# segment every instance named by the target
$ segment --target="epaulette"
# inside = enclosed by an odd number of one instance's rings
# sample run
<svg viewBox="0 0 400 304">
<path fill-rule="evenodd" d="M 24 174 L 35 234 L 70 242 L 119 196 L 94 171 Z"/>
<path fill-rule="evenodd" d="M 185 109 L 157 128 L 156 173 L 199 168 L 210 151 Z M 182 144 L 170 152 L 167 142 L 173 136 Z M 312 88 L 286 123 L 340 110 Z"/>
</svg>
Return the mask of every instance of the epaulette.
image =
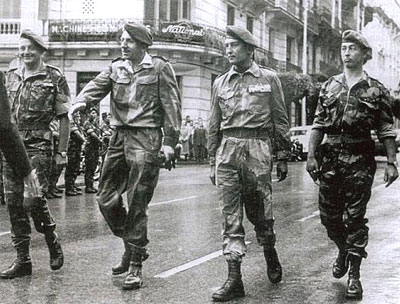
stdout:
<svg viewBox="0 0 400 304">
<path fill-rule="evenodd" d="M 47 66 L 48 68 L 57 70 L 60 74 L 63 74 L 61 70 L 59 70 L 61 69 L 57 67 L 52 65 L 46 64 L 46 68 Z"/>
<path fill-rule="evenodd" d="M 160 55 L 151 55 L 152 58 L 157 58 L 163 60 L 165 62 L 169 62 L 168 59 L 167 59 L 164 57 Z"/>
<path fill-rule="evenodd" d="M 259 65 L 260 70 L 261 69 L 265 69 L 274 73 L 276 73 L 278 72 L 274 69 L 273 68 L 261 65 Z"/>
<path fill-rule="evenodd" d="M 16 65 L 15 67 L 9 68 L 6 73 L 9 73 L 17 70 L 18 68 Z"/>
<path fill-rule="evenodd" d="M 113 58 L 112 63 L 113 63 L 120 60 L 124 60 L 123 59 L 122 57 L 118 57 L 114 59 Z"/>
</svg>

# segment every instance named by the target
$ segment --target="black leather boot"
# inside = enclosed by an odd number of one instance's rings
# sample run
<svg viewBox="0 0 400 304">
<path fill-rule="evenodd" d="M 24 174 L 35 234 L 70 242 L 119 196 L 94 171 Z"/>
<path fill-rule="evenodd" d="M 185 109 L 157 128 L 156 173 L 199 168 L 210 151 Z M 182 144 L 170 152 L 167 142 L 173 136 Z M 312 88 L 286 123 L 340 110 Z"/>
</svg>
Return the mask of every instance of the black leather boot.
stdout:
<svg viewBox="0 0 400 304">
<path fill-rule="evenodd" d="M 269 279 L 271 283 L 275 284 L 279 283 L 282 279 L 282 268 L 278 258 L 278 256 L 275 248 L 270 246 L 264 246 L 264 255 L 267 265 L 267 274 Z"/>
<path fill-rule="evenodd" d="M 137 262 L 131 261 L 129 266 L 128 273 L 128 274 L 125 279 L 122 288 L 128 290 L 133 289 L 137 289 L 141 287 L 143 283 L 142 276 L 142 262 L 136 261 Z"/>
<path fill-rule="evenodd" d="M 362 258 L 358 256 L 354 255 L 350 255 L 349 257 L 350 265 L 349 273 L 348 284 L 346 291 L 346 296 L 347 298 L 356 299 L 361 299 L 362 297 L 363 291 L 360 279 L 360 267 Z"/>
<path fill-rule="evenodd" d="M 245 293 L 243 284 L 242 279 L 240 267 L 241 265 L 239 261 L 229 260 L 228 263 L 228 278 L 222 287 L 217 290 L 217 291 L 213 293 L 212 298 L 215 301 L 219 302 L 228 301 L 237 298 L 244 297 Z"/>
<path fill-rule="evenodd" d="M 32 275 L 32 266 L 31 259 L 29 255 L 29 240 L 17 241 L 13 241 L 15 247 L 17 251 L 17 258 L 12 264 L 9 268 L 1 272 L 0 273 L 0 279 L 11 279 L 28 275 Z"/>
<path fill-rule="evenodd" d="M 120 262 L 112 268 L 112 274 L 114 275 L 118 275 L 127 272 L 129 269 L 131 258 L 131 249 L 128 243 L 126 242 L 124 242 L 125 250 L 123 254 Z"/>
<path fill-rule="evenodd" d="M 345 250 L 339 249 L 338 255 L 332 267 L 332 273 L 334 277 L 338 279 L 343 277 L 347 272 L 349 268 L 349 255 L 347 250 Z"/>
<path fill-rule="evenodd" d="M 56 270 L 60 269 L 63 265 L 64 261 L 64 257 L 58 235 L 54 232 L 54 228 L 53 227 L 49 228 L 46 227 L 45 234 L 45 238 L 47 245 L 49 249 L 50 257 L 50 266 L 52 270 Z"/>
</svg>

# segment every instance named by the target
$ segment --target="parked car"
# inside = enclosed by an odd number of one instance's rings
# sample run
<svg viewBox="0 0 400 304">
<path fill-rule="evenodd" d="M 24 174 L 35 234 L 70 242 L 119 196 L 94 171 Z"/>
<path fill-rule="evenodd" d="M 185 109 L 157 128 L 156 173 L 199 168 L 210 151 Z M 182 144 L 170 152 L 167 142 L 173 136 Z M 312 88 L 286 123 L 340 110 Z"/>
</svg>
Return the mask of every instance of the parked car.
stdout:
<svg viewBox="0 0 400 304">
<path fill-rule="evenodd" d="M 300 155 L 301 159 L 305 160 L 306 159 L 307 159 L 308 152 L 308 148 L 311 131 L 312 126 L 310 125 L 306 125 L 308 126 L 300 126 L 292 127 L 290 130 L 290 138 L 292 143 L 299 142 L 302 146 L 302 151 Z"/>
</svg>

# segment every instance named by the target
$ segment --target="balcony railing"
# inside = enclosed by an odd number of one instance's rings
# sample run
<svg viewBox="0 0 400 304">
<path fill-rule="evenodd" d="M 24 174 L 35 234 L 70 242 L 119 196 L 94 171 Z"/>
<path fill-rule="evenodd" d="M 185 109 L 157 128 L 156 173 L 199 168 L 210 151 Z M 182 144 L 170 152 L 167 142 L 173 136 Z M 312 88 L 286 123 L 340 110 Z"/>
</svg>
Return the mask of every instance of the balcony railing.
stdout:
<svg viewBox="0 0 400 304">
<path fill-rule="evenodd" d="M 0 21 L 0 35 L 17 35 L 20 33 L 21 29 L 21 25 L 19 21 L 12 21 L 2 20 L 4 21 Z"/>
</svg>

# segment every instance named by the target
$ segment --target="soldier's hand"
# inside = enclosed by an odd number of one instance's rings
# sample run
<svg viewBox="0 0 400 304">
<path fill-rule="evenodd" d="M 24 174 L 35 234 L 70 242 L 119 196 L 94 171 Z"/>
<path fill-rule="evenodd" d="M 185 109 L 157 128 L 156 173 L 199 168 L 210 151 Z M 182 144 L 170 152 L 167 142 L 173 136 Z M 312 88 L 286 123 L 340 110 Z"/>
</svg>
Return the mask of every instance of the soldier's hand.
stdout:
<svg viewBox="0 0 400 304">
<path fill-rule="evenodd" d="M 24 177 L 24 197 L 30 199 L 41 196 L 41 192 L 40 185 L 36 172 L 36 169 L 33 169 L 29 174 Z"/>
<path fill-rule="evenodd" d="M 315 157 L 311 157 L 309 156 L 307 160 L 307 162 L 306 169 L 310 176 L 313 180 L 315 182 L 317 182 L 319 174 L 319 166 L 317 161 Z"/>
<path fill-rule="evenodd" d="M 387 187 L 391 185 L 398 177 L 399 175 L 396 166 L 388 164 L 387 166 L 386 164 L 384 175 L 384 183 L 386 184 L 385 187 Z"/>
<path fill-rule="evenodd" d="M 209 177 L 211 181 L 214 186 L 216 185 L 215 170 L 215 165 L 211 165 L 210 168 L 210 172 Z"/>
<path fill-rule="evenodd" d="M 172 163 L 174 156 L 174 150 L 171 146 L 165 145 L 163 145 L 161 150 L 165 157 L 165 168 L 170 171 L 173 166 L 172 167 Z"/>
<path fill-rule="evenodd" d="M 287 178 L 288 170 L 287 162 L 285 161 L 278 161 L 276 169 L 277 171 L 278 182 L 282 181 Z"/>
<path fill-rule="evenodd" d="M 63 157 L 58 154 L 56 154 L 55 159 L 56 165 L 59 166 L 65 166 L 67 164 L 68 160 L 68 158 L 67 157 Z"/>
</svg>

